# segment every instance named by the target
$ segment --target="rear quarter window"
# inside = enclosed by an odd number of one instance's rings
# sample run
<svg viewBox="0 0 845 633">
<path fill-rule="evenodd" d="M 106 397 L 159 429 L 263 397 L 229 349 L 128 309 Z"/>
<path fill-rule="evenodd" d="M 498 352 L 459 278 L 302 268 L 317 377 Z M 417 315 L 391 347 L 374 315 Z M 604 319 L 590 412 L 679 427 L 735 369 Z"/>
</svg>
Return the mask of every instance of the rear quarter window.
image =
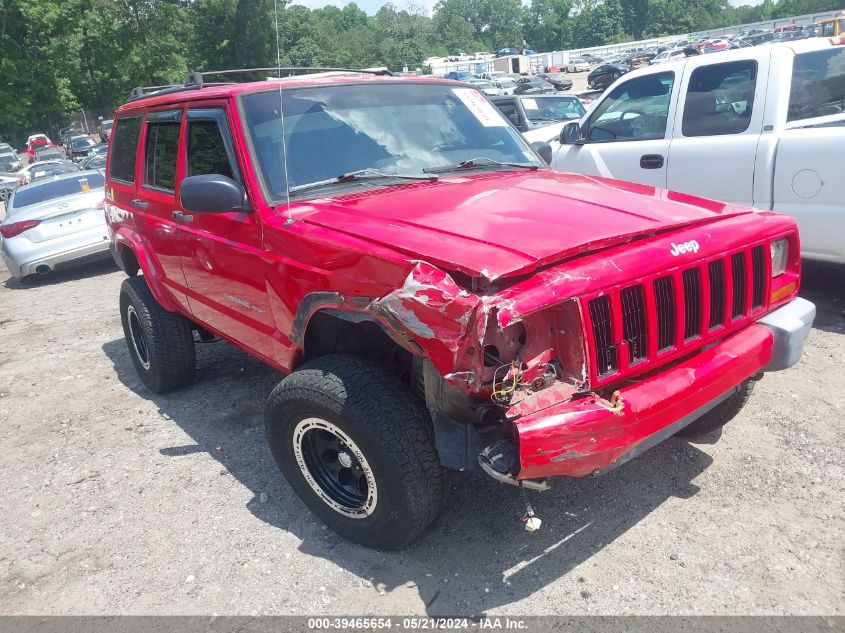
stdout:
<svg viewBox="0 0 845 633">
<path fill-rule="evenodd" d="M 799 54 L 794 59 L 787 121 L 792 121 L 837 114 L 845 113 L 845 47 L 841 47 Z"/>
<path fill-rule="evenodd" d="M 120 118 L 116 120 L 112 141 L 109 169 L 110 178 L 128 183 L 134 183 L 135 177 L 136 152 L 141 130 L 141 115 Z"/>
</svg>

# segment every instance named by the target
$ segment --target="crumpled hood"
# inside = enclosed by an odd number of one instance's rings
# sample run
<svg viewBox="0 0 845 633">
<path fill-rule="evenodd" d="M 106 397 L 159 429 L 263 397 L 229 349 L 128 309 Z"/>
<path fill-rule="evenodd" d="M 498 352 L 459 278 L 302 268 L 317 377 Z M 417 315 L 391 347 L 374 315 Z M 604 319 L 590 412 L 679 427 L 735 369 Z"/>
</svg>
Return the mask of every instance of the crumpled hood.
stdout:
<svg viewBox="0 0 845 633">
<path fill-rule="evenodd" d="M 295 218 L 394 248 L 414 259 L 427 261 L 441 267 L 490 280 L 520 274 L 582 254 L 676 228 L 752 212 L 748 209 L 636 184 L 589 176 L 560 173 L 545 169 L 537 171 L 447 175 L 435 183 L 422 182 L 368 190 L 294 205 Z"/>
</svg>

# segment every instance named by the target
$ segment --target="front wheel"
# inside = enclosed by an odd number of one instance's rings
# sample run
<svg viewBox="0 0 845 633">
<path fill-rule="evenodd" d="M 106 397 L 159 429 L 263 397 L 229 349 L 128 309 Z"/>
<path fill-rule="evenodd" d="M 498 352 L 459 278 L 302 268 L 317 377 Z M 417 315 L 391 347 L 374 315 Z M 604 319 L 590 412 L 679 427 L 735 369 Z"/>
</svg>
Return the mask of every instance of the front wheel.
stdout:
<svg viewBox="0 0 845 633">
<path fill-rule="evenodd" d="M 283 380 L 270 395 L 265 412 L 265 425 L 270 448 L 281 471 L 295 492 L 324 523 L 346 539 L 366 546 L 384 549 L 399 547 L 413 540 L 435 519 L 443 503 L 444 477 L 434 444 L 433 431 L 428 412 L 407 387 L 381 366 L 367 360 L 345 355 L 330 355 L 313 360 Z"/>
<path fill-rule="evenodd" d="M 677 433 L 681 437 L 693 438 L 708 434 L 722 427 L 735 417 L 748 402 L 752 394 L 755 381 L 748 380 L 741 384 L 738 391 Z"/>
</svg>

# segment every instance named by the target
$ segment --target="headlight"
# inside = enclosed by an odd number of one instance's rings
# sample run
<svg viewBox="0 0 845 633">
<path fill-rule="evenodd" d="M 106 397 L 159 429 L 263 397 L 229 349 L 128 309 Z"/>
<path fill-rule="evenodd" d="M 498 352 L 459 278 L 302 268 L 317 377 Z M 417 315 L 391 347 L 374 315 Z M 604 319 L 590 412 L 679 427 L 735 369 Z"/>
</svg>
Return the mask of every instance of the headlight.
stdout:
<svg viewBox="0 0 845 633">
<path fill-rule="evenodd" d="M 788 244 L 788 240 L 786 238 L 772 241 L 770 245 L 772 265 L 772 277 L 774 278 L 783 274 L 786 270 L 789 252 Z"/>
</svg>

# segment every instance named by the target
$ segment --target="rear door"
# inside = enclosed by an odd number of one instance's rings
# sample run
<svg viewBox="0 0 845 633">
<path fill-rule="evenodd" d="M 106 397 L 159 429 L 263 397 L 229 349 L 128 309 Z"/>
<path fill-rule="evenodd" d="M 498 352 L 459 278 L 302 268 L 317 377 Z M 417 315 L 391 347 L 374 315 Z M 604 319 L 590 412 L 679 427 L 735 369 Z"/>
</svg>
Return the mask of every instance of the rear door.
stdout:
<svg viewBox="0 0 845 633">
<path fill-rule="evenodd" d="M 754 170 L 758 144 L 762 131 L 770 53 L 768 48 L 751 52 L 746 59 L 716 63 L 717 55 L 688 60 L 680 88 L 681 100 L 675 117 L 674 134 L 668 159 L 668 189 L 750 207 L 754 204 Z"/>
<path fill-rule="evenodd" d="M 185 248 L 182 265 L 187 282 L 190 308 L 197 320 L 265 358 L 271 358 L 278 343 L 273 337 L 275 328 L 266 285 L 261 226 L 253 212 L 194 213 L 181 209 L 185 218 L 182 223 Z M 220 174 L 243 184 L 242 174 L 237 157 L 224 104 L 209 104 L 188 109 L 184 129 L 185 177 L 209 174 Z"/>
<path fill-rule="evenodd" d="M 585 140 L 583 144 L 562 145 L 553 160 L 552 166 L 557 170 L 595 175 L 630 181 L 665 188 L 669 145 L 673 130 L 673 118 L 676 96 L 674 71 L 665 71 L 629 78 L 613 88 L 581 123 L 582 134 Z"/>
</svg>

